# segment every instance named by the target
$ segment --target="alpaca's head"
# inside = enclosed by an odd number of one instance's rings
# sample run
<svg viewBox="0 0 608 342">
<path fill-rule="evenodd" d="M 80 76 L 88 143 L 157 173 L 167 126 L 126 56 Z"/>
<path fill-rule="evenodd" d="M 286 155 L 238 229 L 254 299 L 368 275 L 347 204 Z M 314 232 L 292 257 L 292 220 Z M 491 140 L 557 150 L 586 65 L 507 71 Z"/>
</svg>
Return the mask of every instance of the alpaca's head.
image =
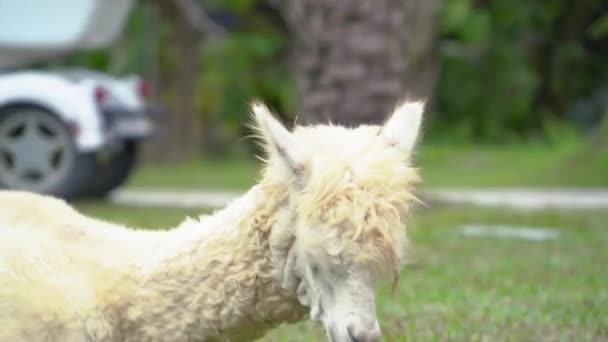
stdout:
<svg viewBox="0 0 608 342">
<path fill-rule="evenodd" d="M 419 180 L 416 170 L 411 166 L 411 155 L 419 134 L 424 104 L 417 102 L 406 102 L 396 108 L 383 126 L 364 125 L 354 128 L 330 125 L 298 126 L 291 132 L 278 122 L 262 104 L 252 105 L 256 123 L 268 156 L 264 177 L 264 183 L 284 186 L 288 189 L 289 213 L 288 224 L 281 232 L 272 232 L 271 245 L 281 263 L 279 273 L 284 287 L 296 296 L 303 305 L 310 307 L 311 318 L 323 323 L 331 341 L 378 341 L 380 336 L 375 309 L 375 287 L 381 277 L 397 277 L 407 240 L 404 221 L 414 201 L 413 188 Z"/>
</svg>

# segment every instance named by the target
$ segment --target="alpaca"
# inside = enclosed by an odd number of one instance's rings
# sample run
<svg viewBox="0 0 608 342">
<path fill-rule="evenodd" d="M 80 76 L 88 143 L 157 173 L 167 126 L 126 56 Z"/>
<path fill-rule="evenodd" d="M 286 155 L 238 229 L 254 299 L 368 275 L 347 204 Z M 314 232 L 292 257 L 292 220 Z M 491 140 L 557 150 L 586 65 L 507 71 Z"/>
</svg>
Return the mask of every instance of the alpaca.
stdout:
<svg viewBox="0 0 608 342">
<path fill-rule="evenodd" d="M 380 329 L 376 318 L 375 286 L 383 278 L 397 278 L 407 244 L 405 220 L 417 200 L 413 193 L 420 176 L 411 165 L 411 154 L 417 140 L 423 113 L 423 103 L 406 102 L 398 106 L 384 125 L 364 125 L 354 128 L 330 125 L 297 126 L 292 132 L 278 122 L 264 105 L 256 103 L 252 106 L 256 128 L 267 154 L 261 180 L 244 195 L 213 215 L 187 219 L 175 229 L 152 231 L 136 230 L 84 216 L 61 200 L 25 192 L 0 191 L 0 341 L 244 341 L 259 338 L 268 330 L 282 323 L 297 322 L 308 317 L 323 324 L 330 341 L 380 341 Z"/>
</svg>

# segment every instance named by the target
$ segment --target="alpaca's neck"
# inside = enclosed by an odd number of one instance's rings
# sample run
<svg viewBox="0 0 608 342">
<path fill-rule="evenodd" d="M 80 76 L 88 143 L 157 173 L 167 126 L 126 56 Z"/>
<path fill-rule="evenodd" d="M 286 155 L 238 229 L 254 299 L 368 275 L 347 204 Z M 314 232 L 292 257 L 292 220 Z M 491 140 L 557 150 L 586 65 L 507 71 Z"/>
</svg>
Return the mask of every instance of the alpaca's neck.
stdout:
<svg viewBox="0 0 608 342">
<path fill-rule="evenodd" d="M 147 261 L 142 265 L 143 273 L 141 283 L 130 300 L 125 314 L 123 332 L 141 341 L 150 337 L 154 340 L 207 340 L 219 335 L 230 340 L 246 340 L 263 334 L 265 330 L 282 322 L 300 320 L 305 314 L 304 308 L 282 290 L 276 275 L 269 245 L 269 236 L 272 229 L 276 229 L 278 212 L 284 209 L 283 194 L 259 187 L 254 187 L 247 194 L 216 214 L 197 221 L 191 220 L 185 222 L 173 231 L 167 232 L 157 251 L 151 251 Z"/>
</svg>

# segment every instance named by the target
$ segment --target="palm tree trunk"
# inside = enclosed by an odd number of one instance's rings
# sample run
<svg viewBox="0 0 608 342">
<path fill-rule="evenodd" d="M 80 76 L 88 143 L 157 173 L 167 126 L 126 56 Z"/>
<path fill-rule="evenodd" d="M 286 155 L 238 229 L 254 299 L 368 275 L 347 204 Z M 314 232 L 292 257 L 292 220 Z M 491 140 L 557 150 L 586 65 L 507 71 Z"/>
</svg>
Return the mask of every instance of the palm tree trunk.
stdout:
<svg viewBox="0 0 608 342">
<path fill-rule="evenodd" d="M 349 1 L 317 0 L 283 0 L 279 5 L 293 36 L 291 66 L 300 100 L 301 115 L 309 121 L 349 124 L 372 123 L 382 121 L 398 100 L 408 97 L 413 98 L 427 98 L 432 94 L 438 69 L 437 62 L 434 57 L 435 27 L 438 0 L 369 0 Z"/>
</svg>

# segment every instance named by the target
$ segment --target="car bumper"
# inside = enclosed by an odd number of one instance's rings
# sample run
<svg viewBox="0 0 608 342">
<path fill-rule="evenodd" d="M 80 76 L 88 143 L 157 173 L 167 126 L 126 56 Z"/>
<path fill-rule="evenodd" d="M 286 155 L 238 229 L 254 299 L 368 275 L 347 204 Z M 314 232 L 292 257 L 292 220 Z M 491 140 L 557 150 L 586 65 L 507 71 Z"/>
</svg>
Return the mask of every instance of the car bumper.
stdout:
<svg viewBox="0 0 608 342">
<path fill-rule="evenodd" d="M 108 108 L 101 111 L 104 119 L 104 132 L 107 140 L 109 141 L 118 140 L 135 139 L 137 140 L 146 138 L 152 135 L 154 130 L 152 123 L 146 112 L 147 111 L 135 111 L 118 108 Z"/>
</svg>

